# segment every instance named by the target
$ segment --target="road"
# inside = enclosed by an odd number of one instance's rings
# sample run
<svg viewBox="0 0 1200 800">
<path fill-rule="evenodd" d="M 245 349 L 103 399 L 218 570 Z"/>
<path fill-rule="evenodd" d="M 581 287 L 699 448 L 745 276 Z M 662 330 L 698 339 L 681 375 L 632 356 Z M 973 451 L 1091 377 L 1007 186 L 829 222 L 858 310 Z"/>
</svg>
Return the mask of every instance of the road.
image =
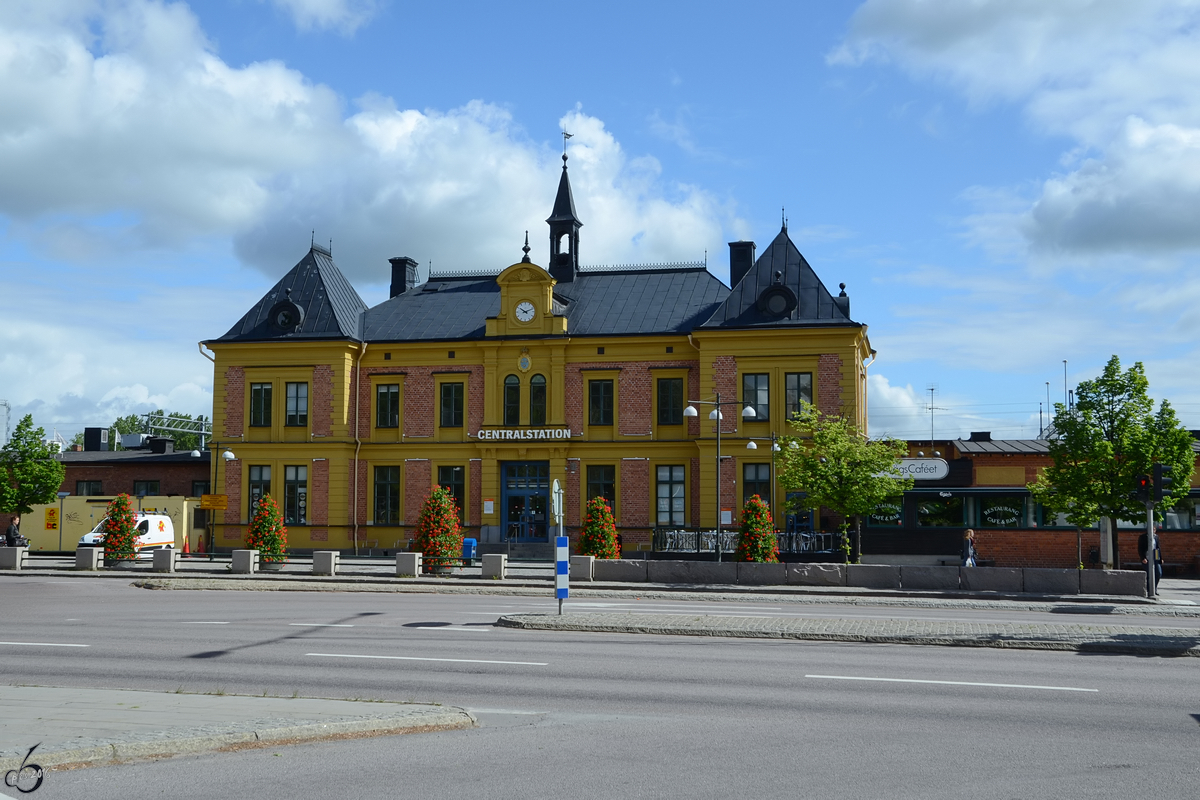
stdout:
<svg viewBox="0 0 1200 800">
<path fill-rule="evenodd" d="M 482 721 L 477 730 L 334 742 L 54 773 L 38 794 L 47 797 L 360 797 L 614 797 L 872 797 L 927 798 L 1191 797 L 1199 776 L 1195 758 L 1200 716 L 1196 660 L 1024 651 L 521 631 L 491 626 L 499 614 L 553 609 L 551 599 L 491 596 L 243 592 L 145 591 L 114 580 L 0 580 L 0 641 L 35 644 L 0 644 L 0 673 L 6 683 L 435 702 L 469 708 Z M 1033 612 L 697 603 L 628 600 L 639 610 L 697 613 L 1023 620 Z M 1194 621 L 1175 618 L 1142 622 L 1181 627 Z"/>
</svg>

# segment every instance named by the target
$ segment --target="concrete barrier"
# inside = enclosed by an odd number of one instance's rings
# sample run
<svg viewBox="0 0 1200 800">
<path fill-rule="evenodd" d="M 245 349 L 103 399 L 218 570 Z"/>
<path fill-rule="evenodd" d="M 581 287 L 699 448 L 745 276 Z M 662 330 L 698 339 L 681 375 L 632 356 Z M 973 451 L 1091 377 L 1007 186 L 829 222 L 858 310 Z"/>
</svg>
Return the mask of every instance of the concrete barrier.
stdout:
<svg viewBox="0 0 1200 800">
<path fill-rule="evenodd" d="M 594 581 L 594 565 L 596 560 L 595 556 L 581 555 L 570 556 L 569 579 L 572 581 Z"/>
<path fill-rule="evenodd" d="M 959 589 L 959 567 L 950 566 L 901 565 L 901 587 L 907 591 L 950 591 Z"/>
<path fill-rule="evenodd" d="M 178 552 L 172 548 L 157 549 L 153 551 L 153 559 L 152 570 L 157 573 L 172 573 L 176 572 L 178 561 Z"/>
<path fill-rule="evenodd" d="M 396 554 L 396 573 L 397 577 L 419 577 L 421 573 L 423 565 L 423 553 L 402 552 Z"/>
<path fill-rule="evenodd" d="M 98 571 L 100 566 L 103 555 L 103 548 L 93 547 L 79 547 L 76 551 L 75 569 L 81 571 Z"/>
<path fill-rule="evenodd" d="M 747 585 L 784 585 L 787 581 L 787 575 L 786 564 L 778 563 L 737 562 L 737 583 Z"/>
<path fill-rule="evenodd" d="M 792 563 L 786 565 L 786 582 L 790 585 L 825 586 L 846 586 L 846 564 L 816 563 Z"/>
<path fill-rule="evenodd" d="M 722 562 L 647 560 L 647 581 L 654 583 L 715 584 L 735 584 L 737 580 L 737 563 L 732 561 Z"/>
<path fill-rule="evenodd" d="M 312 555 L 313 560 L 312 567 L 312 573 L 315 575 L 323 575 L 332 576 L 336 575 L 340 566 L 340 553 L 337 551 L 314 551 Z"/>
<path fill-rule="evenodd" d="M 1024 589 L 1023 569 L 1016 568 L 959 567 L 960 588 L 965 591 L 979 592 L 984 591 L 1011 593 L 1021 593 Z"/>
<path fill-rule="evenodd" d="M 258 571 L 260 551 L 256 550 L 243 549 L 236 549 L 232 551 L 232 572 L 239 574 L 252 574 Z"/>
<path fill-rule="evenodd" d="M 861 588 L 884 589 L 900 589 L 900 565 L 878 565 L 848 564 L 847 568 L 847 586 Z"/>
<path fill-rule="evenodd" d="M 1069 594 L 1078 594 L 1080 590 L 1080 569 L 1059 569 L 1023 568 L 1024 588 L 1025 593 L 1060 595 Z"/>
<path fill-rule="evenodd" d="M 507 579 L 508 558 L 507 554 L 486 554 L 482 556 L 482 576 L 484 579 L 491 578 L 502 580 Z"/>
<path fill-rule="evenodd" d="M 647 560 L 602 559 L 595 562 L 593 569 L 594 581 L 631 582 L 645 582 L 647 578 Z"/>
<path fill-rule="evenodd" d="M 1086 569 L 1079 571 L 1080 594 L 1122 595 L 1147 597 L 1147 575 L 1145 571 L 1118 570 L 1102 570 Z"/>
<path fill-rule="evenodd" d="M 28 551 L 28 547 L 0 547 L 0 569 L 11 570 L 22 570 L 25 565 Z"/>
</svg>

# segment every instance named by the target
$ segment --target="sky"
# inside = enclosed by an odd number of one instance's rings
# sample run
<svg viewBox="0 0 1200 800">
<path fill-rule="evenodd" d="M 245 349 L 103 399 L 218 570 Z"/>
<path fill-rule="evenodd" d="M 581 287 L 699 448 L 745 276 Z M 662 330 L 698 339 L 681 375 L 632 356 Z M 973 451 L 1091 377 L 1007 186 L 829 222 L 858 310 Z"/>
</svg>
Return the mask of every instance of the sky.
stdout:
<svg viewBox="0 0 1200 800">
<path fill-rule="evenodd" d="M 565 129 L 585 265 L 701 260 L 726 281 L 730 240 L 771 241 L 786 214 L 790 236 L 829 288 L 846 283 L 853 319 L 865 323 L 878 356 L 868 371 L 871 435 L 940 440 L 985 430 L 997 438 L 1035 438 L 1046 403 L 1061 403 L 1066 387 L 1097 376 L 1111 356 L 1145 365 L 1153 398 L 1169 400 L 1186 426 L 1200 429 L 1200 258 L 1200 0 L 892 0 L 711 3 L 418 3 L 389 0 L 4 0 L 0 16 L 0 401 L 67 439 L 82 428 L 157 409 L 211 415 L 212 367 L 197 343 L 223 334 L 318 239 L 370 305 L 386 299 L 390 256 L 411 255 L 426 270 L 498 270 L 517 260 L 528 229 L 535 262 L 544 262 Z"/>
</svg>

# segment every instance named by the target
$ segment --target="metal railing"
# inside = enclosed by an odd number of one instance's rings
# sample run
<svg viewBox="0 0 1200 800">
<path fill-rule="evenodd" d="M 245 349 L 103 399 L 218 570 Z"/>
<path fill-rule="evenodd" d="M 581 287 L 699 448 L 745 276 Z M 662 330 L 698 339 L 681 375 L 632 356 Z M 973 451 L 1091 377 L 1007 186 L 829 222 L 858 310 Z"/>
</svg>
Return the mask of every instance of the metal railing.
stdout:
<svg viewBox="0 0 1200 800">
<path fill-rule="evenodd" d="M 779 553 L 806 553 L 833 552 L 838 544 L 839 534 L 832 532 L 794 531 L 796 532 L 777 532 L 777 542 Z"/>
<path fill-rule="evenodd" d="M 680 529 L 654 529 L 652 541 L 653 550 L 657 552 L 669 552 L 694 553 L 715 552 L 717 531 L 709 530 L 705 531 Z M 721 531 L 720 536 L 721 552 L 726 553 L 736 552 L 739 535 L 738 531 Z"/>
</svg>

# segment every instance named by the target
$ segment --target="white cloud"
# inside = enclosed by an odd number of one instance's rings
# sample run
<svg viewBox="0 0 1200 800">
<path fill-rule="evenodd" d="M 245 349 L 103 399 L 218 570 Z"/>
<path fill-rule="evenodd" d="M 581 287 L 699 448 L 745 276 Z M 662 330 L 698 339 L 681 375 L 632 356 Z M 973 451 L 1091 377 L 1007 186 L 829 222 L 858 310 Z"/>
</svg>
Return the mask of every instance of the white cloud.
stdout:
<svg viewBox="0 0 1200 800">
<path fill-rule="evenodd" d="M 378 0 L 269 0 L 273 5 L 291 15 L 295 24 L 300 30 L 323 29 L 334 29 L 348 35 L 369 21 L 380 10 L 381 4 Z"/>
</svg>

